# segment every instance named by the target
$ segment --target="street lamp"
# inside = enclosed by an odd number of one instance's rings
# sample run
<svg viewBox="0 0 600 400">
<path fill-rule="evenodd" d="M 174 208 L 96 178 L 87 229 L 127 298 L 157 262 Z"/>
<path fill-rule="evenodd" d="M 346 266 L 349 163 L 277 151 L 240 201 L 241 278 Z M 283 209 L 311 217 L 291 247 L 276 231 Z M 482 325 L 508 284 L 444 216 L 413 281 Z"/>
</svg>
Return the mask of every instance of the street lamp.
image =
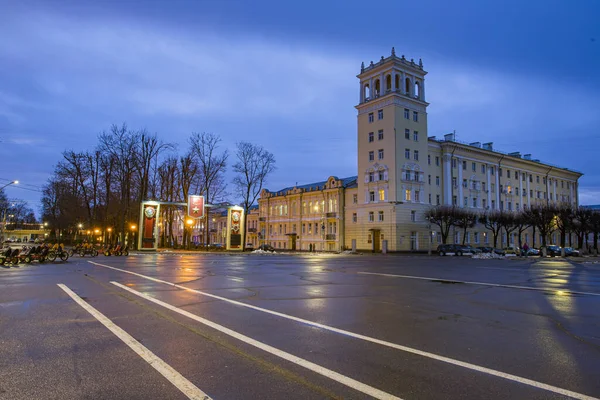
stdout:
<svg viewBox="0 0 600 400">
<path fill-rule="evenodd" d="M 9 183 L 4 185 L 5 186 L 0 187 L 0 191 L 1 190 L 5 188 L 10 185 L 14 184 L 18 184 L 19 182 L 18 180 L 14 180 Z"/>
<path fill-rule="evenodd" d="M 135 239 L 135 231 L 137 227 L 135 224 L 131 224 L 130 226 L 131 232 L 131 248 L 135 250 L 136 248 L 137 250 L 137 245 Z"/>
</svg>

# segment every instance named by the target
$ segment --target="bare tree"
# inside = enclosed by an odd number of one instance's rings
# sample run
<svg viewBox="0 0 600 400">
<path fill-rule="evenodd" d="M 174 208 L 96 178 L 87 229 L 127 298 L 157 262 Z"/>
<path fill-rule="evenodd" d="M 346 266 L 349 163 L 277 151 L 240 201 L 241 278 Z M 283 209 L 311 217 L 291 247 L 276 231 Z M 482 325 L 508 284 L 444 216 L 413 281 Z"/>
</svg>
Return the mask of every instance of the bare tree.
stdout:
<svg viewBox="0 0 600 400">
<path fill-rule="evenodd" d="M 244 228 L 246 225 L 248 212 L 250 208 L 255 202 L 261 191 L 268 175 L 276 169 L 275 164 L 275 157 L 261 146 L 252 144 L 247 142 L 241 142 L 236 144 L 236 163 L 232 166 L 236 175 L 233 180 L 237 193 L 242 200 L 242 204 L 244 209 Z M 245 249 L 246 237 L 246 229 L 242 229 L 242 249 Z"/>
<path fill-rule="evenodd" d="M 178 170 L 182 201 L 187 201 L 187 197 L 193 182 L 196 178 L 199 170 L 199 165 L 190 151 L 188 154 L 179 158 L 179 166 Z M 184 226 L 182 244 L 187 245 L 188 249 L 190 245 L 190 236 L 184 220 Z"/>
<path fill-rule="evenodd" d="M 467 209 L 455 209 L 455 222 L 454 224 L 457 228 L 462 229 L 462 244 L 464 245 L 466 241 L 467 230 L 473 228 L 476 224 L 478 220 L 478 215 L 474 211 Z"/>
<path fill-rule="evenodd" d="M 542 238 L 542 253 L 545 257 L 546 253 L 547 239 L 556 227 L 555 220 L 556 211 L 554 206 L 548 205 L 534 205 L 524 210 L 524 215 L 532 225 L 536 227 Z"/>
<path fill-rule="evenodd" d="M 138 171 L 140 184 L 139 195 L 139 203 L 148 197 L 149 185 L 152 163 L 152 161 L 157 159 L 162 152 L 174 149 L 174 145 L 164 142 L 158 138 L 156 134 L 150 134 L 145 130 L 139 131 L 138 164 L 139 166 Z"/>
<path fill-rule="evenodd" d="M 600 212 L 599 212 L 595 210 L 591 213 L 591 216 L 589 224 L 590 229 L 593 234 L 593 248 L 595 252 L 596 256 L 598 253 L 598 241 L 600 233 Z"/>
<path fill-rule="evenodd" d="M 572 206 L 568 203 L 564 203 L 557 206 L 555 210 L 556 214 L 556 227 L 560 234 L 561 256 L 565 257 L 565 253 L 566 237 L 568 232 L 571 228 L 573 224 L 574 215 L 574 211 Z"/>
<path fill-rule="evenodd" d="M 503 227 L 503 211 L 493 210 L 483 213 L 479 218 L 479 222 L 484 225 L 487 229 L 491 231 L 493 238 L 493 243 L 495 249 L 497 247 L 497 243 L 498 237 Z"/>
<path fill-rule="evenodd" d="M 443 205 L 439 206 L 433 207 L 426 211 L 425 218 L 431 223 L 436 225 L 440 228 L 440 232 L 442 239 L 442 243 L 446 244 L 450 229 L 453 226 L 457 226 L 457 217 L 458 209 L 454 206 L 450 206 Z"/>
<path fill-rule="evenodd" d="M 592 216 L 592 210 L 584 207 L 580 207 L 575 209 L 573 214 L 574 218 L 572 222 L 572 230 L 576 235 L 578 239 L 578 248 L 581 249 L 584 247 L 584 242 L 587 246 L 587 235 L 590 230 L 590 224 Z"/>
<path fill-rule="evenodd" d="M 522 240 L 522 236 L 525 231 L 531 227 L 531 223 L 530 222 L 523 213 L 524 212 L 518 212 L 514 217 L 514 224 L 515 224 L 518 236 L 518 242 L 519 248 L 522 248 L 523 246 Z"/>
<path fill-rule="evenodd" d="M 510 244 L 510 237 L 513 232 L 518 229 L 517 215 L 511 211 L 507 212 L 503 212 L 501 217 L 502 221 L 502 226 L 504 229 L 506 236 L 507 246 L 511 245 Z"/>
<path fill-rule="evenodd" d="M 220 152 L 218 151 L 221 140 L 219 136 L 215 134 L 202 132 L 204 133 L 193 133 L 189 140 L 191 148 L 191 153 L 195 156 L 199 169 L 199 183 L 198 187 L 200 193 L 204 193 L 206 204 L 212 204 L 222 200 L 225 193 L 226 187 L 224 176 L 226 169 L 228 154 L 227 150 Z M 205 238 L 207 249 L 209 244 L 209 217 L 207 209 L 205 208 Z"/>
</svg>

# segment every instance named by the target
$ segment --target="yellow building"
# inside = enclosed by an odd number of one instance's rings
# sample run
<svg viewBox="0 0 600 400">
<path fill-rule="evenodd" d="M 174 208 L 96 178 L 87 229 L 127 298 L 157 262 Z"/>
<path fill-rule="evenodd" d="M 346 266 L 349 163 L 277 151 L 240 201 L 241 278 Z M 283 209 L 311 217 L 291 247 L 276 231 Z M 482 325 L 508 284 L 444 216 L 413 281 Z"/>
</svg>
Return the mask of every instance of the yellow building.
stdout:
<svg viewBox="0 0 600 400">
<path fill-rule="evenodd" d="M 263 190 L 259 202 L 259 232 L 263 235 L 261 244 L 268 243 L 279 249 L 311 250 L 339 250 L 352 248 L 380 252 L 385 245 L 388 251 L 420 251 L 428 249 L 430 235 L 436 236 L 436 228 L 429 225 L 423 216 L 427 209 L 436 205 L 454 205 L 479 211 L 492 210 L 516 211 L 535 204 L 564 202 L 577 206 L 579 172 L 541 162 L 528 154 L 499 152 L 493 148 L 493 143 L 465 143 L 457 141 L 453 133 L 440 138 L 428 137 L 425 86 L 426 72 L 421 61 L 417 63 L 402 56 L 397 57 L 393 48 L 391 55 L 361 68 L 359 78 L 358 131 L 357 176 L 340 180 L 332 176 L 326 181 L 274 191 Z M 466 242 L 476 245 L 490 243 L 489 233 L 480 226 L 468 232 Z M 535 239 L 529 231 L 524 239 L 531 244 Z M 503 245 L 514 243 L 514 237 L 503 238 Z M 460 233 L 456 232 L 453 240 L 461 243 Z M 436 238 L 431 245 L 438 245 Z"/>
</svg>

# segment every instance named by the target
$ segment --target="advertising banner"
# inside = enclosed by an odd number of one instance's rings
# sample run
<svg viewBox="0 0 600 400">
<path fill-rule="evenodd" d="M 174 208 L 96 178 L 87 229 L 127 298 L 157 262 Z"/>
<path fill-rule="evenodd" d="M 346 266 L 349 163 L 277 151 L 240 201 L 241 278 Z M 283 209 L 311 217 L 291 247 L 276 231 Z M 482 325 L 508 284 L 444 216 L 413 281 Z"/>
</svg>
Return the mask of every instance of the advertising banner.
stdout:
<svg viewBox="0 0 600 400">
<path fill-rule="evenodd" d="M 204 202 L 204 196 L 196 195 L 188 195 L 188 206 L 187 204 L 188 211 L 188 216 L 195 219 L 200 218 L 204 216 L 205 203 Z"/>
</svg>

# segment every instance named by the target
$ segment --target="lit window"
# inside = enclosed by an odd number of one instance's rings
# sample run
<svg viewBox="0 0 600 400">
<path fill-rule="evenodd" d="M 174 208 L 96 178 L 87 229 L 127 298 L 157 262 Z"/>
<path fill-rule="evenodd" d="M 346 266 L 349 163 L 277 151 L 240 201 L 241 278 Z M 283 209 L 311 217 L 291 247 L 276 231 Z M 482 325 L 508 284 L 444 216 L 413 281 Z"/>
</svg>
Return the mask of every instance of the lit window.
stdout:
<svg viewBox="0 0 600 400">
<path fill-rule="evenodd" d="M 369 113 L 368 115 L 368 119 L 369 123 L 375 122 L 374 121 L 374 115 L 373 113 Z"/>
<path fill-rule="evenodd" d="M 374 222 L 374 212 L 369 212 L 369 222 Z"/>
<path fill-rule="evenodd" d="M 379 211 L 378 214 L 378 220 L 379 222 L 383 222 L 384 220 L 384 213 L 383 211 Z"/>
<path fill-rule="evenodd" d="M 411 201 L 411 191 L 408 189 L 405 190 L 405 195 L 406 201 Z"/>
<path fill-rule="evenodd" d="M 378 140 L 383 140 L 384 136 L 384 132 L 383 130 L 379 130 L 378 133 Z"/>
<path fill-rule="evenodd" d="M 378 152 L 378 159 L 381 160 L 384 158 L 384 151 L 383 149 L 379 149 Z"/>
<path fill-rule="evenodd" d="M 369 132 L 368 136 L 368 140 L 369 142 L 373 142 L 374 140 L 374 134 L 373 132 Z"/>
<path fill-rule="evenodd" d="M 404 112 L 404 117 L 405 119 L 409 119 L 410 117 L 409 113 L 410 113 L 409 109 L 406 109 L 405 107 Z"/>
<path fill-rule="evenodd" d="M 381 120 L 383 119 L 383 110 L 378 110 L 378 119 Z"/>
<path fill-rule="evenodd" d="M 369 154 L 369 161 L 374 161 L 374 151 L 370 151 Z"/>
<path fill-rule="evenodd" d="M 379 201 L 385 201 L 385 193 L 384 189 L 379 189 L 378 194 L 379 192 Z"/>
</svg>

